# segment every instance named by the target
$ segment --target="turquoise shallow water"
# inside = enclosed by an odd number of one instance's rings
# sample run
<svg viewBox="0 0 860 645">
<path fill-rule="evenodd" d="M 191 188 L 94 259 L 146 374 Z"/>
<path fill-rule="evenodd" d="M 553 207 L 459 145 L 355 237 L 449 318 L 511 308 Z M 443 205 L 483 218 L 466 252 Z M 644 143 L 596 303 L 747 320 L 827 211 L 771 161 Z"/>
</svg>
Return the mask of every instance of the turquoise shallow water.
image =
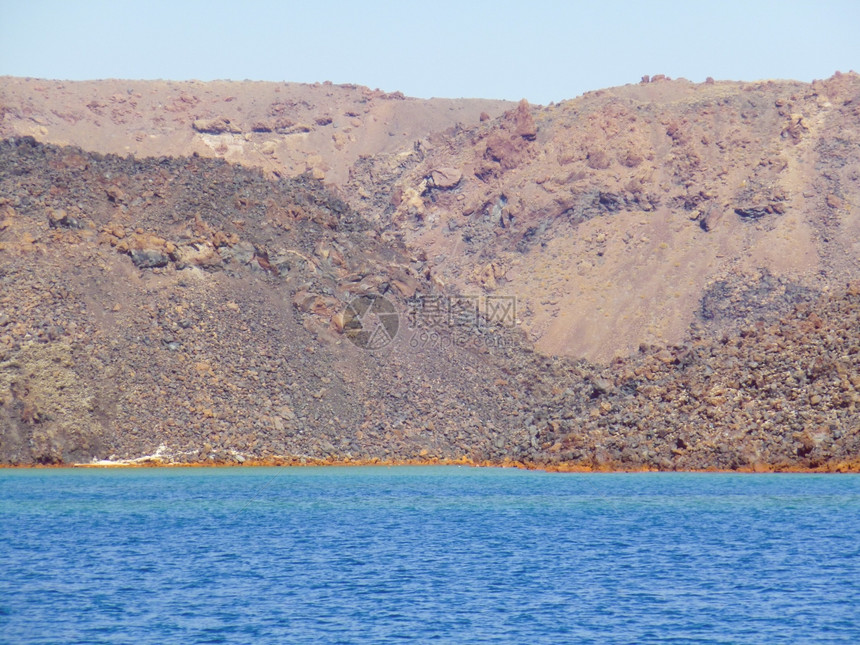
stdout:
<svg viewBox="0 0 860 645">
<path fill-rule="evenodd" d="M 370 468 L 63 470 L 0 470 L 0 643 L 343 643 L 368 642 L 501 643 L 860 643 L 860 476 L 668 474 L 551 474 L 499 468 Z"/>
</svg>

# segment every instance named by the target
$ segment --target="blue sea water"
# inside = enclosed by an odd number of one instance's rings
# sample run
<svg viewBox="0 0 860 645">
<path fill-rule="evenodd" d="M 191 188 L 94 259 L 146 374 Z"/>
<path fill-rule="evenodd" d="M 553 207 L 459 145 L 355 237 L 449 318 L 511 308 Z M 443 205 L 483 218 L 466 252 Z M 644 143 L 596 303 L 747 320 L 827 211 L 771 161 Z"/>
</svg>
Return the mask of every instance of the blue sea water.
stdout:
<svg viewBox="0 0 860 645">
<path fill-rule="evenodd" d="M 561 474 L 461 467 L 0 470 L 0 642 L 7 643 L 629 643 L 860 643 L 860 477 L 832 475 L 621 474 Z"/>
</svg>

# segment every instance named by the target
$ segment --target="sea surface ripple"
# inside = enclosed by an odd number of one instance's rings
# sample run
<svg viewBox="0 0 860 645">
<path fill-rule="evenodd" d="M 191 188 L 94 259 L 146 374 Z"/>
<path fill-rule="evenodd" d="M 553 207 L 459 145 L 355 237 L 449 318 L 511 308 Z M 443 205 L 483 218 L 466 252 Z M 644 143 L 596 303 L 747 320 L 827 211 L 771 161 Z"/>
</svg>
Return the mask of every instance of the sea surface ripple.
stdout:
<svg viewBox="0 0 860 645">
<path fill-rule="evenodd" d="M 56 469 L 0 470 L 0 643 L 390 643 L 860 643 L 860 475 L 566 474 L 460 467 L 327 467 L 323 468 L 139 469 Z"/>
</svg>

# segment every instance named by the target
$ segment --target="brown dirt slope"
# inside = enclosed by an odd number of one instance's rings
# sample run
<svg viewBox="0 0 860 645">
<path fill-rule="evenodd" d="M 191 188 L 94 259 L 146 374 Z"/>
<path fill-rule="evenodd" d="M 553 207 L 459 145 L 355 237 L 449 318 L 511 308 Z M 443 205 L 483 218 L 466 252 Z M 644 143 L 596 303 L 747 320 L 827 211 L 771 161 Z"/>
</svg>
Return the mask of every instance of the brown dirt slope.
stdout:
<svg viewBox="0 0 860 645">
<path fill-rule="evenodd" d="M 560 104 L 537 109 L 524 103 L 499 118 L 468 128 L 439 133 L 408 152 L 363 159 L 355 166 L 347 197 L 355 207 L 398 234 L 408 246 L 426 251 L 439 282 L 456 292 L 509 294 L 518 297 L 523 327 L 542 352 L 607 362 L 636 352 L 640 344 L 682 343 L 692 322 L 702 323 L 717 332 L 757 320 L 759 295 L 780 308 L 860 277 L 860 76 L 851 72 L 810 84 L 787 82 L 694 84 L 657 77 L 636 85 L 593 92 Z M 729 315 L 713 316 L 715 303 L 722 299 L 739 305 Z"/>
</svg>

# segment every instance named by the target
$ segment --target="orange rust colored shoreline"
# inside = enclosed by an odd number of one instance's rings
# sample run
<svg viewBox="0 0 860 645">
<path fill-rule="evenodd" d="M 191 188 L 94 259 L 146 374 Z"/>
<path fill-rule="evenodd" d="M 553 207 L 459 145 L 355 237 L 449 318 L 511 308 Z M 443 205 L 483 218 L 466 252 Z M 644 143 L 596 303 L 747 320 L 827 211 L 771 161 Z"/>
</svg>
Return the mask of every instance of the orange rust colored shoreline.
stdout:
<svg viewBox="0 0 860 645">
<path fill-rule="evenodd" d="M 499 461 L 475 461 L 466 457 L 455 459 L 422 458 L 390 460 L 376 459 L 334 459 L 294 458 L 247 459 L 244 463 L 226 462 L 198 462 L 180 463 L 153 459 L 136 463 L 58 464 L 0 464 L 0 468 L 17 469 L 92 468 L 96 469 L 137 468 L 234 468 L 257 467 L 336 467 L 383 466 L 387 467 L 404 466 L 462 466 L 492 468 L 512 468 L 561 473 L 622 473 L 655 472 L 726 473 L 759 474 L 763 473 L 836 474 L 860 474 L 860 458 L 847 461 L 829 462 L 813 467 L 788 463 L 776 464 L 756 464 L 736 469 L 723 469 L 713 468 L 674 470 L 661 470 L 644 466 L 636 468 L 612 464 L 594 466 L 573 463 L 545 464 L 507 460 Z"/>
</svg>

